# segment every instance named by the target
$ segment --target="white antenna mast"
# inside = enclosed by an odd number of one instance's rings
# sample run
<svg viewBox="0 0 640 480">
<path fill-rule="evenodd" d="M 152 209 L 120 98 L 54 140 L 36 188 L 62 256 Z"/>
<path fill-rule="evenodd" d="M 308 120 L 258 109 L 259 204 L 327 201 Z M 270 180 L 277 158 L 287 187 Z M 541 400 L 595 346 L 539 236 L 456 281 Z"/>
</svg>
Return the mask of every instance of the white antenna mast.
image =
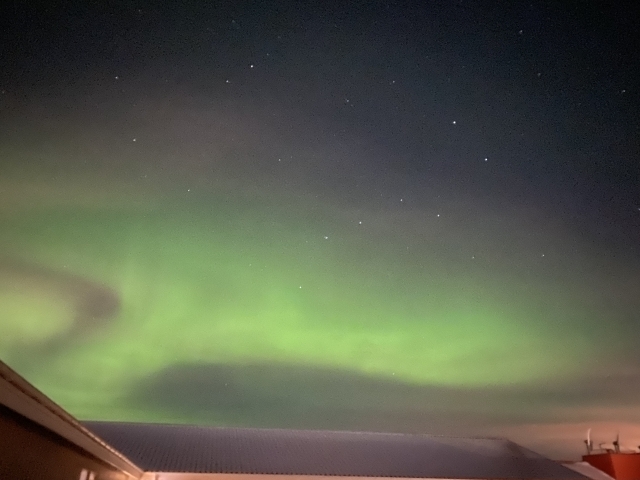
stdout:
<svg viewBox="0 0 640 480">
<path fill-rule="evenodd" d="M 589 428 L 587 432 L 587 437 L 585 441 L 586 446 L 587 450 L 587 454 L 590 455 L 592 451 L 592 443 L 590 435 L 591 433 L 591 428 Z"/>
</svg>

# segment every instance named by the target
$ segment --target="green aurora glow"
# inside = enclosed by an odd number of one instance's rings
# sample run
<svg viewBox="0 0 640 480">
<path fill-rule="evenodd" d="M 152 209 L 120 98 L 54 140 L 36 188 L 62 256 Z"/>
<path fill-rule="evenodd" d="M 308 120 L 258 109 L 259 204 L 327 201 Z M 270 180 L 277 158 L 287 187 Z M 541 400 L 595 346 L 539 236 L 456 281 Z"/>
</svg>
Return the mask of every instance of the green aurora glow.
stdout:
<svg viewBox="0 0 640 480">
<path fill-rule="evenodd" d="M 299 201 L 189 192 L 187 196 L 167 195 L 152 207 L 31 204 L 2 212 L 0 241 L 6 258 L 24 263 L 3 272 L 1 358 L 24 369 L 35 384 L 81 418 L 164 419 L 163 412 L 128 409 L 126 394 L 136 382 L 175 364 L 250 364 L 269 363 L 331 368 L 420 385 L 481 386 L 525 383 L 570 374 L 586 359 L 588 339 L 565 342 L 572 326 L 589 318 L 584 305 L 518 269 L 487 270 L 487 260 L 462 258 L 459 244 L 437 241 L 428 232 L 444 233 L 438 217 L 427 220 L 422 212 L 396 215 L 400 223 L 426 222 L 415 230 L 383 227 L 386 212 L 340 212 L 332 204 L 310 199 Z M 70 313 L 90 295 L 85 288 L 75 292 L 72 277 L 115 291 L 121 305 L 83 335 L 71 336 Z M 63 335 L 64 348 L 46 350 L 47 340 Z M 38 359 L 37 367 L 25 360 L 25 352 Z M 21 266 L 39 264 L 39 274 Z"/>
<path fill-rule="evenodd" d="M 3 67 L 0 71 L 0 359 L 81 420 L 120 420 L 259 427 L 336 429 L 502 436 L 559 459 L 579 458 L 587 428 L 597 441 L 610 441 L 618 431 L 625 447 L 640 445 L 640 246 L 639 94 L 635 87 L 640 57 L 629 41 L 636 29 L 617 6 L 553 2 L 475 5 L 467 2 L 66 2 L 41 8 L 34 2 L 17 2 L 0 18 Z"/>
</svg>

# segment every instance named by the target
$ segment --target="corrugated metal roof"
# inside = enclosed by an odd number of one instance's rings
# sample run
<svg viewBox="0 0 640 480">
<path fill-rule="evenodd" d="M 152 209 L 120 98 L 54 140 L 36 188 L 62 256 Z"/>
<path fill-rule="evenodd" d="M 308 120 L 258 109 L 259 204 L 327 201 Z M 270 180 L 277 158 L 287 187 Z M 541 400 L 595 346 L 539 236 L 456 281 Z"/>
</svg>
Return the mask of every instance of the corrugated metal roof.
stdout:
<svg viewBox="0 0 640 480">
<path fill-rule="evenodd" d="M 146 471 L 167 472 L 277 474 L 360 476 L 431 478 L 577 479 L 584 480 L 582 476 L 575 472 L 505 439 L 479 438 L 461 438 L 421 435 L 326 431 L 222 428 L 174 425 L 98 422 L 85 422 L 86 426 Z"/>
</svg>

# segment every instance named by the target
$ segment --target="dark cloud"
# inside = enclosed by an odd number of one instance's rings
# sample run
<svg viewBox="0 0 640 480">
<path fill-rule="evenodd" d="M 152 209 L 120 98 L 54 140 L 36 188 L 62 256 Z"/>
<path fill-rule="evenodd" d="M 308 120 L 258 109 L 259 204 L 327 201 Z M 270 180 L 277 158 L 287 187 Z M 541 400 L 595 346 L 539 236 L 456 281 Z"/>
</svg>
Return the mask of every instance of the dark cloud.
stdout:
<svg viewBox="0 0 640 480">
<path fill-rule="evenodd" d="M 467 418 L 469 427 L 473 427 L 472 402 L 459 403 L 464 392 L 457 389 L 421 387 L 390 379 L 377 378 L 347 371 L 314 367 L 272 364 L 237 365 L 203 364 L 173 366 L 136 383 L 130 399 L 137 407 L 157 409 L 165 412 L 168 417 L 187 418 L 204 423 L 222 422 L 231 425 L 270 427 L 421 431 L 427 426 L 436 430 L 444 429 L 453 417 Z M 458 399 L 455 410 L 447 409 L 454 399 Z"/>
<path fill-rule="evenodd" d="M 365 375 L 355 372 L 335 369 L 278 364 L 184 364 L 169 367 L 136 383 L 129 400 L 137 407 L 162 411 L 166 418 L 185 419 L 199 423 L 273 427 L 372 430 L 414 432 L 483 432 L 489 427 L 564 421 L 590 421 L 603 409 L 634 405 L 640 390 L 640 372 L 586 375 L 582 378 L 540 385 L 470 387 L 429 386 L 416 385 L 393 379 Z M 632 421 L 640 420 L 639 416 L 619 420 Z M 576 411 L 574 415 L 566 415 L 572 410 Z"/>
</svg>

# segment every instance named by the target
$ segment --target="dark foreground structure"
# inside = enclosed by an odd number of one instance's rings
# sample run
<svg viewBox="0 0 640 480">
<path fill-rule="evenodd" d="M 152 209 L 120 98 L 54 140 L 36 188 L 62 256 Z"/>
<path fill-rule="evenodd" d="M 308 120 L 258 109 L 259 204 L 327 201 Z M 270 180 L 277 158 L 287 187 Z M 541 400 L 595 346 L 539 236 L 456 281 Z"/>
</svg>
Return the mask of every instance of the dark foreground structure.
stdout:
<svg viewBox="0 0 640 480">
<path fill-rule="evenodd" d="M 221 428 L 190 426 L 97 422 L 79 422 L 0 361 L 0 479 L 161 480 L 318 480 L 324 476 L 373 478 L 486 479 L 585 480 L 582 475 L 505 439 L 487 438 L 460 438 L 436 436 L 374 433 Z"/>
<path fill-rule="evenodd" d="M 118 452 L 83 426 L 74 418 L 27 382 L 2 362 L 0 362 L 0 479 L 85 480 L 128 480 L 142 478 L 144 472 Z"/>
</svg>

